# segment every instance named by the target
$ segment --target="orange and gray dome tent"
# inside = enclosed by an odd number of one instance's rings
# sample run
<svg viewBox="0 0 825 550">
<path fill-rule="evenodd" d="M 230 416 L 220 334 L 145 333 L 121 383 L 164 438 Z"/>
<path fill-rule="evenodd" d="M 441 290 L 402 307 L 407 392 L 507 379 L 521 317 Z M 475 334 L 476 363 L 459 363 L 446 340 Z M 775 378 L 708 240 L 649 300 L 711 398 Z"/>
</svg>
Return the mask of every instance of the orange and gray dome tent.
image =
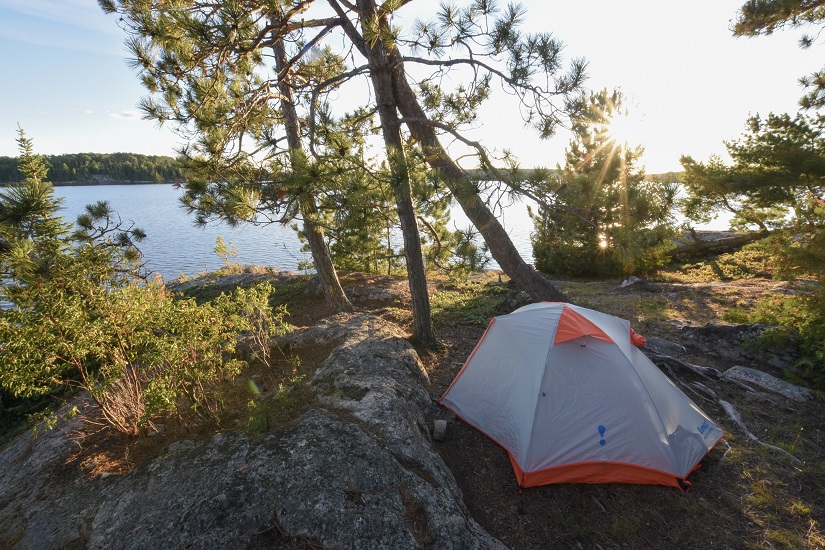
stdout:
<svg viewBox="0 0 825 550">
<path fill-rule="evenodd" d="M 544 302 L 526 305 L 511 314 L 495 317 L 440 402 L 508 451 L 520 488 L 557 483 L 614 483 L 656 484 L 686 488 L 686 478 L 725 433 L 637 348 L 644 340 L 633 332 L 628 321 L 607 314 L 569 304 Z"/>
</svg>

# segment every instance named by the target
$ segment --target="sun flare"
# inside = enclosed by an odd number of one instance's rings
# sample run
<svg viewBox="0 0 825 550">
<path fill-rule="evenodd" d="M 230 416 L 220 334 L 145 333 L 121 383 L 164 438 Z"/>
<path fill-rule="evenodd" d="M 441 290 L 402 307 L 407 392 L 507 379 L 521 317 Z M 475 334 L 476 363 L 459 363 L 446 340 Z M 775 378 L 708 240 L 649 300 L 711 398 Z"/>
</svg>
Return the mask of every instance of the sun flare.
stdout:
<svg viewBox="0 0 825 550">
<path fill-rule="evenodd" d="M 607 128 L 607 132 L 612 142 L 621 147 L 636 147 L 643 143 L 644 122 L 642 117 L 635 116 L 629 112 L 615 114 L 610 120 Z"/>
<path fill-rule="evenodd" d="M 638 157 L 644 149 L 644 144 L 648 137 L 644 117 L 637 108 L 626 106 L 629 101 L 617 90 L 611 94 L 605 90 L 599 94 L 592 97 L 588 112 L 580 119 L 578 127 L 582 133 L 583 139 L 597 145 L 580 161 L 580 167 L 589 163 L 597 157 L 618 158 L 622 164 L 627 160 L 626 155 L 632 153 Z M 602 163 L 605 171 L 609 169 L 609 163 Z"/>
</svg>

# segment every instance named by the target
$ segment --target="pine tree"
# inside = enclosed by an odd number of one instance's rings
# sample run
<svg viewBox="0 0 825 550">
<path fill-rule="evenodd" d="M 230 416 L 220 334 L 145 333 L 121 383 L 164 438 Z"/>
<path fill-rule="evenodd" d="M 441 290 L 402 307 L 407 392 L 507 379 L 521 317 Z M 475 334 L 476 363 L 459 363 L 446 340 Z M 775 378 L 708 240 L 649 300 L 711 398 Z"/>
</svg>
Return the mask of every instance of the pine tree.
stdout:
<svg viewBox="0 0 825 550">
<path fill-rule="evenodd" d="M 2 273 L 7 276 L 22 273 L 40 263 L 47 262 L 50 255 L 59 251 L 63 246 L 62 238 L 68 234 L 69 228 L 58 215 L 62 200 L 55 198 L 53 186 L 46 179 L 48 167 L 44 158 L 34 153 L 31 140 L 25 136 L 25 132 L 20 128 L 18 142 L 20 153 L 17 163 L 18 168 L 23 177 L 21 182 L 12 184 L 0 193 L 0 263 Z"/>
<path fill-rule="evenodd" d="M 809 48 L 814 44 L 825 24 L 825 0 L 749 0 L 739 9 L 733 29 L 735 36 L 749 36 L 769 35 L 778 29 L 814 26 L 820 28 L 812 35 L 804 35 L 799 42 L 801 48 Z M 809 91 L 800 99 L 800 105 L 805 109 L 825 107 L 825 68 L 799 79 L 801 83 Z"/>
<path fill-rule="evenodd" d="M 590 96 L 585 114 L 574 123 L 574 137 L 568 146 L 564 168 L 542 180 L 541 200 L 534 221 L 536 230 L 533 240 L 537 268 L 548 273 L 568 275 L 624 275 L 646 272 L 669 260 L 667 252 L 674 233 L 671 212 L 676 192 L 675 186 L 647 181 L 639 162 L 643 149 L 618 141 L 611 133 L 611 124 L 625 115 L 621 93 L 604 90 Z"/>
<path fill-rule="evenodd" d="M 383 10 L 379 10 L 374 0 L 355 0 L 362 32 L 366 39 L 362 44 L 362 52 L 367 59 L 373 91 L 375 96 L 390 176 L 390 184 L 394 194 L 403 238 L 408 280 L 410 286 L 413 317 L 413 336 L 422 346 L 433 347 L 437 341 L 432 329 L 429 295 L 427 287 L 426 271 L 423 260 L 418 224 L 412 198 L 411 178 L 396 97 L 393 91 L 392 70 L 386 47 L 393 48 L 392 40 L 383 35 L 389 28 L 387 19 L 389 14 Z"/>
<path fill-rule="evenodd" d="M 475 122 L 479 107 L 489 98 L 493 80 L 498 81 L 503 89 L 518 99 L 517 108 L 526 123 L 536 129 L 542 137 L 551 137 L 567 115 L 575 114 L 578 104 L 575 100 L 585 78 L 585 61 L 573 60 L 568 72 L 562 72 L 561 42 L 547 33 L 528 35 L 519 32 L 525 13 L 521 5 L 511 4 L 501 12 L 493 2 L 479 0 L 463 9 L 443 3 L 433 21 L 419 21 L 414 26 L 411 39 L 397 41 L 410 47 L 412 55 L 405 55 L 397 48 L 389 51 L 392 59 L 393 77 L 399 108 L 413 137 L 422 144 L 428 163 L 438 171 L 458 203 L 482 236 L 492 256 L 506 273 L 535 299 L 563 301 L 567 298 L 522 259 L 503 227 L 483 198 L 483 194 L 495 194 L 495 189 L 485 189 L 454 161 L 440 141 L 442 134 L 458 140 L 474 149 L 478 166 L 486 175 L 484 184 L 508 186 L 508 191 L 520 192 L 514 174 L 507 173 L 495 165 L 490 152 L 479 143 L 466 139 L 461 133 L 462 128 Z M 432 81 L 441 73 L 457 67 L 470 69 L 474 77 L 448 92 L 422 84 L 417 95 L 405 72 L 405 64 L 433 68 Z M 504 154 L 503 162 L 509 160 L 509 154 Z"/>
<path fill-rule="evenodd" d="M 294 19 L 307 7 L 263 2 L 257 9 L 249 3 L 226 2 L 215 5 L 100 0 L 104 12 L 119 12 L 130 35 L 127 42 L 144 84 L 153 95 L 141 102 L 144 113 L 161 124 L 171 122 L 194 140 L 181 151 L 196 181 L 189 185 L 183 202 L 201 224 L 213 217 L 233 223 L 269 223 L 300 215 L 327 303 L 336 310 L 353 309 L 342 288 L 329 255 L 323 228 L 316 222 L 317 212 L 313 186 L 284 189 L 270 171 L 271 165 L 280 164 L 293 173 L 307 165 L 298 113 L 299 106 L 309 109 L 307 80 L 317 79 L 319 71 L 324 77 L 335 76 L 341 62 L 333 56 L 322 55 L 319 61 L 301 57 L 325 35 L 323 31 L 312 42 L 305 44 L 301 29 L 311 29 L 319 22 L 295 25 Z M 286 208 L 282 199 L 288 194 L 297 209 Z M 296 51 L 287 52 L 287 44 Z"/>
<path fill-rule="evenodd" d="M 299 194 L 299 209 L 305 219 L 303 233 L 308 242 L 326 301 L 339 311 L 352 311 L 353 307 L 343 291 L 330 255 L 323 228 L 318 217 L 318 209 L 310 187 Z M 276 40 L 273 46 L 273 51 L 275 58 L 275 68 L 280 76 L 278 83 L 281 109 L 285 120 L 286 137 L 292 170 L 305 161 L 306 155 L 301 138 L 300 122 L 291 87 L 286 49 L 283 40 Z M 281 18 L 276 23 L 284 24 L 283 13 L 280 13 Z"/>
<path fill-rule="evenodd" d="M 433 341 L 417 217 L 411 194 L 406 132 L 420 145 L 426 158 L 483 237 L 494 258 L 512 279 L 537 299 L 565 299 L 550 283 L 526 264 L 484 200 L 482 189 L 450 155 L 440 141 L 443 135 L 471 146 L 479 164 L 489 174 L 488 181 L 515 189 L 511 176 L 498 170 L 488 150 L 462 136 L 463 129 L 477 122 L 477 114 L 495 81 L 517 98 L 519 112 L 544 137 L 550 136 L 574 108 L 585 77 L 585 62 L 575 59 L 567 72 L 562 71 L 561 43 L 548 34 L 527 35 L 520 31 L 525 11 L 516 4 L 499 11 L 491 1 L 477 0 L 464 9 L 443 5 L 433 23 L 415 23 L 405 34 L 393 25 L 394 12 L 412 3 L 404 0 L 376 5 L 374 1 L 274 3 L 262 0 L 214 3 L 98 0 L 105 11 L 121 13 L 123 25 L 132 32 L 131 47 L 146 84 L 156 97 L 143 105 L 146 114 L 161 122 L 175 121 L 198 138 L 195 151 L 206 157 L 227 159 L 201 189 L 220 181 L 248 182 L 222 200 L 219 192 L 205 192 L 203 206 L 225 213 L 236 206 L 241 213 L 276 212 L 291 205 L 273 200 L 290 190 L 273 185 L 267 189 L 252 185 L 251 159 L 271 158 L 284 151 L 274 130 L 283 115 L 278 106 L 280 81 L 286 80 L 296 95 L 295 105 L 303 105 L 306 149 L 314 163 L 328 154 L 315 148 L 316 115 L 326 93 L 360 77 L 366 77 L 373 93 L 366 110 L 378 115 L 402 232 L 413 301 L 416 338 L 423 342 Z M 345 36 L 346 60 L 310 84 L 311 78 L 286 78 L 317 66 L 317 59 L 332 59 L 323 38 Z M 265 58 L 279 41 L 289 46 L 285 70 L 272 75 Z M 453 91 L 426 85 L 447 72 L 462 80 Z M 405 65 L 431 69 L 434 74 L 415 85 Z M 268 179 L 267 170 L 260 170 L 259 178 Z M 250 172 L 242 178 L 235 170 Z M 315 17 L 306 17 L 311 6 Z"/>
<path fill-rule="evenodd" d="M 698 162 L 686 155 L 681 160 L 685 172 L 683 178 L 688 195 L 685 201 L 685 212 L 690 218 L 702 221 L 722 209 L 733 215 L 731 225 L 735 229 L 758 228 L 763 234 L 774 232 L 777 256 L 785 259 L 784 266 L 791 273 L 803 269 L 825 274 L 825 116 L 799 114 L 795 116 L 769 114 L 765 119 L 757 115 L 748 119 L 746 132 L 740 139 L 725 143 L 733 162 L 730 166 L 714 156 L 706 163 Z"/>
</svg>

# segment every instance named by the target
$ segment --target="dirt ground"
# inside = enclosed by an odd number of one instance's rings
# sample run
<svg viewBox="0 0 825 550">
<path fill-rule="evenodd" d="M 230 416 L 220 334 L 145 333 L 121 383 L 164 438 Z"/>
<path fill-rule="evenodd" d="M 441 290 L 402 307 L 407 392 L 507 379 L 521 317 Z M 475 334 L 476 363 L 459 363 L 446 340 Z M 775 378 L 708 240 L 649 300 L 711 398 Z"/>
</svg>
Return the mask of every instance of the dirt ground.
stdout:
<svg viewBox="0 0 825 550">
<path fill-rule="evenodd" d="M 763 441 L 790 451 L 804 462 L 798 466 L 782 456 L 750 441 L 717 404 L 699 395 L 688 395 L 728 433 L 689 479 L 694 489 L 688 493 L 666 487 L 623 485 L 554 485 L 519 491 L 506 451 L 442 407 L 433 412 L 433 418 L 448 418 L 448 438 L 434 445 L 454 474 L 464 494 L 465 502 L 478 522 L 511 548 L 825 548 L 821 527 L 825 514 L 825 429 L 823 401 L 800 404 L 775 395 L 751 394 L 728 383 L 702 381 L 737 407 L 749 429 Z M 788 292 L 788 284 L 766 279 L 706 284 L 650 284 L 618 291 L 618 281 L 558 284 L 575 303 L 627 318 L 641 334 L 655 335 L 677 343 L 680 326 L 720 322 L 724 309 L 751 302 L 769 293 Z M 445 350 L 425 357 L 431 379 L 431 393 L 438 398 L 445 391 L 484 332 L 486 325 L 438 326 Z M 732 364 L 717 357 L 694 355 L 688 358 L 692 363 L 724 370 Z M 775 374 L 781 374 L 765 365 L 748 365 Z M 686 384 L 697 377 L 682 373 L 681 381 Z"/>
<path fill-rule="evenodd" d="M 690 389 L 690 383 L 699 380 L 691 373 L 677 371 L 679 386 L 726 431 L 726 436 L 689 478 L 693 491 L 686 493 L 668 487 L 629 485 L 557 485 L 519 490 L 507 453 L 500 446 L 438 405 L 433 408 L 430 420 L 448 418 L 447 439 L 433 445 L 452 471 L 475 520 L 512 549 L 578 548 L 597 549 L 622 548 L 825 548 L 822 526 L 825 516 L 825 408 L 821 398 L 809 403 L 797 403 L 773 394 L 750 393 L 727 382 L 701 380 L 722 398 L 735 406 L 749 430 L 764 442 L 784 449 L 802 460 L 798 465 L 780 454 L 750 440 L 717 403 Z M 687 283 L 664 279 L 619 289 L 620 280 L 555 282 L 572 302 L 628 319 L 639 333 L 678 342 L 682 326 L 721 322 L 725 313 L 733 309 L 746 310 L 764 297 L 790 295 L 808 287 L 804 280 L 795 284 L 760 278 Z M 444 393 L 472 351 L 492 316 L 507 313 L 523 304 L 525 298 L 500 273 L 487 272 L 459 282 L 431 277 L 430 289 L 435 329 L 443 345 L 436 351 L 418 350 L 430 377 L 429 393 L 436 399 Z M 341 280 L 356 306 L 409 328 L 409 289 L 405 278 L 350 273 Z M 318 294 L 303 292 L 300 300 L 290 302 L 290 321 L 297 326 L 307 326 L 329 314 Z M 696 353 L 682 357 L 693 364 L 725 370 L 735 363 L 719 356 Z M 781 377 L 783 373 L 765 364 L 745 364 Z M 311 370 L 324 357 L 311 357 L 304 367 Z"/>
</svg>

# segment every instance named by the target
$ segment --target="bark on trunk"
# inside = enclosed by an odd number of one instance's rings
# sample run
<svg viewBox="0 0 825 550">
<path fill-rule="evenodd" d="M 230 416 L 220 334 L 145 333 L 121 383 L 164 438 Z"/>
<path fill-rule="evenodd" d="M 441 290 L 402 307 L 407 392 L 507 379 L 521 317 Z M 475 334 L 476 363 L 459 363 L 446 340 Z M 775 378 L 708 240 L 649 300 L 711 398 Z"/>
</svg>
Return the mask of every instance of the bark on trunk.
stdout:
<svg viewBox="0 0 825 550">
<path fill-rule="evenodd" d="M 315 214 L 316 210 L 313 200 L 308 198 L 307 204 L 302 205 L 302 214 L 304 218 L 303 228 L 306 236 L 326 302 L 331 307 L 336 311 L 343 311 L 350 312 L 355 309 L 343 290 L 330 256 L 323 229 L 311 220 Z"/>
<path fill-rule="evenodd" d="M 476 190 L 474 185 L 465 172 L 450 157 L 440 142 L 433 126 L 420 122 L 428 119 L 405 75 L 403 61 L 396 51 L 390 52 L 394 90 L 398 108 L 404 118 L 409 119 L 407 125 L 414 138 L 422 144 L 427 161 L 431 167 L 440 171 L 445 183 L 467 216 L 483 237 L 493 257 L 506 274 L 535 300 L 568 302 L 568 298 L 538 272 L 523 260 L 506 231 L 487 206 Z"/>
<path fill-rule="evenodd" d="M 314 221 L 317 214 L 317 207 L 311 195 L 305 193 L 300 199 L 299 207 L 303 218 L 303 226 L 323 292 L 326 303 L 336 311 L 353 311 L 353 307 L 342 288 L 333 264 L 322 227 Z M 286 134 L 288 146 L 292 155 L 303 151 L 303 145 L 300 138 L 300 122 L 293 101 L 293 96 L 285 75 L 279 75 L 278 88 L 281 95 L 281 106 L 286 122 Z M 280 74 L 286 64 L 286 54 L 283 42 L 279 39 L 273 46 L 276 62 L 276 68 Z"/>
<path fill-rule="evenodd" d="M 389 60 L 383 44 L 380 38 L 365 46 L 374 91 L 391 173 L 392 182 L 403 238 L 406 264 L 412 302 L 413 324 L 413 337 L 421 346 L 432 347 L 438 344 L 432 328 L 430 304 L 418 226 L 412 201 L 408 168 L 404 152 Z M 364 21 L 377 22 L 382 26 L 387 25 L 386 21 L 377 17 L 377 9 L 374 0 L 358 0 L 357 5 L 363 30 Z"/>
<path fill-rule="evenodd" d="M 747 244 L 766 238 L 771 233 L 768 231 L 759 231 L 725 238 L 710 240 L 697 240 L 677 247 L 671 253 L 671 257 L 676 260 L 681 260 L 693 258 L 700 258 L 727 252 L 732 252 L 738 250 Z"/>
</svg>

